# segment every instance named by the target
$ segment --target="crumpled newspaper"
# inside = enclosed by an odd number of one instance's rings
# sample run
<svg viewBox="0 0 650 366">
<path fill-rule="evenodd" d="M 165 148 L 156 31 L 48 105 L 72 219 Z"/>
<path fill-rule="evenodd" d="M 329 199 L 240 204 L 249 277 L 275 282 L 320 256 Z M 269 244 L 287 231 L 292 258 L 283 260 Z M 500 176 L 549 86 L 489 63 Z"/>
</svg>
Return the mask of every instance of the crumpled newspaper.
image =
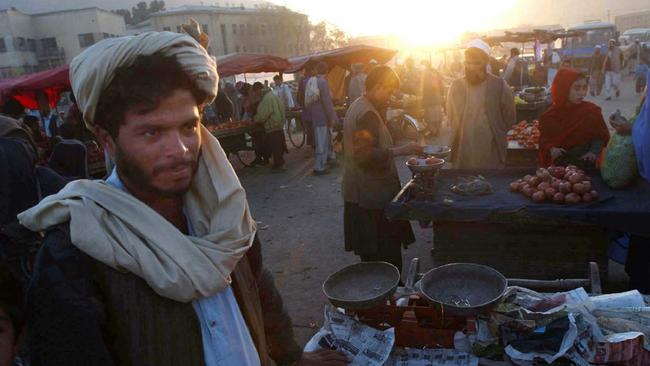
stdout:
<svg viewBox="0 0 650 366">
<path fill-rule="evenodd" d="M 395 341 L 395 332 L 393 327 L 383 331 L 368 326 L 349 316 L 344 314 L 331 306 L 327 306 L 325 310 L 325 319 L 324 324 L 320 331 L 314 335 L 304 348 L 304 352 L 310 352 L 321 348 L 338 350 L 345 354 L 351 362 L 350 366 L 376 366 L 383 365 L 389 357 Z"/>
</svg>

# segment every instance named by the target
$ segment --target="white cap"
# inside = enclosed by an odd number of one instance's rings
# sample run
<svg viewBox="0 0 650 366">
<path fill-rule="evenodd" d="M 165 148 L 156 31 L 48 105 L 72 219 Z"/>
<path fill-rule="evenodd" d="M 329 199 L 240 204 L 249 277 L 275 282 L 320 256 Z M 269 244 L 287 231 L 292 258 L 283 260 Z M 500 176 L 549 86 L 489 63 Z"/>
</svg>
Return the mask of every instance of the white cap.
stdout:
<svg viewBox="0 0 650 366">
<path fill-rule="evenodd" d="M 478 49 L 482 51 L 489 57 L 491 53 L 491 47 L 484 41 L 480 39 L 473 39 L 467 44 L 467 48 L 474 48 Z"/>
</svg>

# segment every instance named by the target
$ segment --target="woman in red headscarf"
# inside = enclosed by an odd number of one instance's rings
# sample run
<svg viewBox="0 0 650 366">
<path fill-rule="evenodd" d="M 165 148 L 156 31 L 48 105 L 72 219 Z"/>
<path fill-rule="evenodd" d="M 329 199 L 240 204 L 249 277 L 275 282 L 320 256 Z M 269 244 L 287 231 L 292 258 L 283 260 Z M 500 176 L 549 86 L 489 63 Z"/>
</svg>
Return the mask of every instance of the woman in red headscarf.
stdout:
<svg viewBox="0 0 650 366">
<path fill-rule="evenodd" d="M 563 166 L 572 164 L 585 168 L 594 168 L 603 148 L 609 140 L 609 131 L 602 116 L 601 108 L 594 104 L 584 100 L 588 91 L 588 82 L 586 77 L 576 70 L 568 68 L 559 70 L 553 82 L 552 89 L 553 105 L 540 117 L 540 137 L 539 160 L 540 165 L 546 167 L 553 164 Z"/>
</svg>

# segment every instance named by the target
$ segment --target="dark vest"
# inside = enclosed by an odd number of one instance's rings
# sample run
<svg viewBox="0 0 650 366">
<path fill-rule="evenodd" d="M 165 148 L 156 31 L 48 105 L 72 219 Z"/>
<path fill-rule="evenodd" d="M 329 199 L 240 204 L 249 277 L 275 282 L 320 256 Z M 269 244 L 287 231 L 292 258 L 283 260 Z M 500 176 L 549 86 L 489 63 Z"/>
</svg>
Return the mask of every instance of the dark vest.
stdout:
<svg viewBox="0 0 650 366">
<path fill-rule="evenodd" d="M 204 355 L 199 322 L 191 303 L 182 303 L 159 296 L 141 278 L 129 273 L 121 273 L 97 261 L 95 273 L 97 282 L 104 298 L 100 299 L 106 307 L 106 333 L 104 338 L 114 358 L 115 364 L 122 365 L 151 365 L 162 366 L 182 365 L 187 366 L 204 365 Z M 261 365 L 272 365 L 265 337 L 262 314 L 257 286 L 247 258 L 243 257 L 232 274 L 234 293 L 260 357 Z"/>
<path fill-rule="evenodd" d="M 354 160 L 352 148 L 358 121 L 368 112 L 374 113 L 381 121 L 378 138 L 379 148 L 386 149 L 394 147 L 393 140 L 382 116 L 364 95 L 351 104 L 346 114 L 344 122 L 344 172 L 342 184 L 342 190 L 344 201 L 358 204 L 363 209 L 383 209 L 386 204 L 390 202 L 399 191 L 401 187 L 398 174 L 394 163 L 388 164 L 387 170 L 377 171 L 368 171 L 359 167 Z"/>
</svg>

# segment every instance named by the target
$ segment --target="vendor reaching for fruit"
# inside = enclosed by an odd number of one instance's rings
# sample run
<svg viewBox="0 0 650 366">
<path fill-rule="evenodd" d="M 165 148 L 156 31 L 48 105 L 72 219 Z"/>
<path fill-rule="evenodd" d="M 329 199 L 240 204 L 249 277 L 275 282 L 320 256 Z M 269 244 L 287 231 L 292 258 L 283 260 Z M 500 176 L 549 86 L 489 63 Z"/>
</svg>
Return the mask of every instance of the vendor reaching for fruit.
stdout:
<svg viewBox="0 0 650 366">
<path fill-rule="evenodd" d="M 344 171 L 342 185 L 344 204 L 344 231 L 346 251 L 351 251 L 360 256 L 362 261 L 386 261 L 400 268 L 402 263 L 401 248 L 415 241 L 414 234 L 408 221 L 388 221 L 383 212 L 384 206 L 391 201 L 400 190 L 401 186 L 393 158 L 402 155 L 414 155 L 422 152 L 422 148 L 413 142 L 396 148 L 384 119 L 385 109 L 391 97 L 400 88 L 400 81 L 396 73 L 387 66 L 377 66 L 368 74 L 365 83 L 367 93 L 352 103 L 346 114 L 344 122 Z"/>
<path fill-rule="evenodd" d="M 584 100 L 588 91 L 588 84 L 586 76 L 573 69 L 561 69 L 553 81 L 552 92 L 553 104 L 540 118 L 540 135 L 539 164 L 544 167 L 554 164 L 559 165 L 569 165 L 574 164 L 582 168 L 594 168 L 603 148 L 609 140 L 609 132 L 602 115 L 601 108 L 594 104 Z"/>
</svg>

